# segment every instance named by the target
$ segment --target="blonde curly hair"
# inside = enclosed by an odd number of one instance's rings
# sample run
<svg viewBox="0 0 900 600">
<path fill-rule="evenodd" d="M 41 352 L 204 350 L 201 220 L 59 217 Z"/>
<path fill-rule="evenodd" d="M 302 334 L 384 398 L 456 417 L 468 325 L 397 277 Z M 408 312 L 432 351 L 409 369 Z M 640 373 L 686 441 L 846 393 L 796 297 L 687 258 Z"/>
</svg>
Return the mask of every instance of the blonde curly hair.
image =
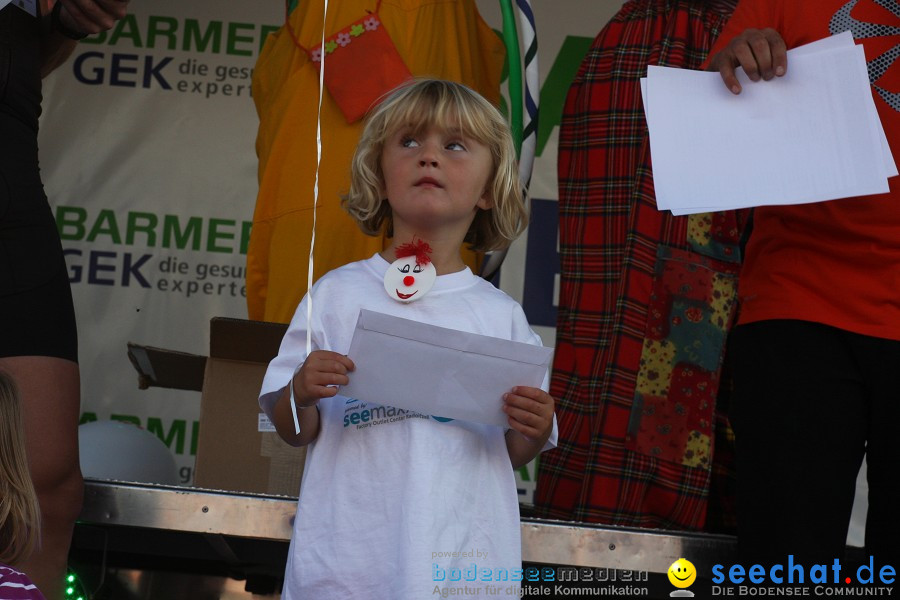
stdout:
<svg viewBox="0 0 900 600">
<path fill-rule="evenodd" d="M 28 557 L 38 543 L 40 532 L 40 511 L 36 494 L 31 479 L 26 459 L 23 421 L 18 392 L 12 377 L 0 370 L 0 563 L 14 564 Z"/>
<path fill-rule="evenodd" d="M 369 235 L 393 234 L 391 208 L 384 195 L 384 178 L 381 162 L 385 142 L 403 128 L 417 133 L 433 126 L 447 130 L 458 130 L 490 149 L 493 164 L 487 192 L 492 208 L 479 210 L 464 240 L 474 251 L 498 250 L 508 247 L 527 226 L 528 216 L 522 188 L 519 181 L 515 150 L 509 127 L 499 111 L 476 92 L 459 83 L 433 79 L 415 79 L 391 91 L 370 113 L 352 160 L 350 192 L 343 198 L 342 206 L 357 222 L 363 232 Z"/>
</svg>

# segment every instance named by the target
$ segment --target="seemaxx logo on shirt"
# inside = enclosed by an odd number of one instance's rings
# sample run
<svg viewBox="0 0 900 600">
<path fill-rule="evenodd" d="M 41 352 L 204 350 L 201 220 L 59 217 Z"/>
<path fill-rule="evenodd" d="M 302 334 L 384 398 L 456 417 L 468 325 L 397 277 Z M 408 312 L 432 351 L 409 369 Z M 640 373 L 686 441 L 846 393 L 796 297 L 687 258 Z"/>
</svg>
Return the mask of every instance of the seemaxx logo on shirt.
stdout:
<svg viewBox="0 0 900 600">
<path fill-rule="evenodd" d="M 414 416 L 423 416 L 413 411 L 391 407 L 379 406 L 372 406 L 369 408 L 364 408 L 351 412 L 345 413 L 343 425 L 345 428 L 353 425 L 359 426 L 363 425 L 367 426 L 379 424 L 383 422 L 393 422 Z"/>
<path fill-rule="evenodd" d="M 354 398 L 347 399 L 343 424 L 344 429 L 353 425 L 358 429 L 401 421 L 408 418 L 433 419 L 440 422 L 449 422 L 453 419 L 424 415 L 412 410 L 380 405 L 369 405 Z"/>
</svg>

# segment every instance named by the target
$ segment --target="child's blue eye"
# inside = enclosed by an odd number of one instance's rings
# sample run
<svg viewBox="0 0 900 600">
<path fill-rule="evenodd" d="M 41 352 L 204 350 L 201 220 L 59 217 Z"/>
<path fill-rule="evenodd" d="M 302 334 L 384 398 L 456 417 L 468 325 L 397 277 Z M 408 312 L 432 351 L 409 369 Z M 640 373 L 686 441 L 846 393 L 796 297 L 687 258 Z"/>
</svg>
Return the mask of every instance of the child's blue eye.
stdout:
<svg viewBox="0 0 900 600">
<path fill-rule="evenodd" d="M 404 147 L 416 147 L 419 145 L 417 141 L 415 139 L 411 138 L 403 138 L 400 144 Z"/>
<path fill-rule="evenodd" d="M 448 144 L 447 143 L 447 148 L 452 150 L 459 151 L 463 151 L 466 149 L 465 148 L 461 143 L 457 142 L 452 142 Z"/>
</svg>

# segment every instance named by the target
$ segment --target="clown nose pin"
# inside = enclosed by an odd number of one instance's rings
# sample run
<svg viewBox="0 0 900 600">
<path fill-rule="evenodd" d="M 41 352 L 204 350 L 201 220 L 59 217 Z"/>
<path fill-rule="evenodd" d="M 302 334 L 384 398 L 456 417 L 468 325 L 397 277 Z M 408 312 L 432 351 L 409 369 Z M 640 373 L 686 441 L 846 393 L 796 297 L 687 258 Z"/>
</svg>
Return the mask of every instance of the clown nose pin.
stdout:
<svg viewBox="0 0 900 600">
<path fill-rule="evenodd" d="M 404 285 L 408 287 L 413 285 L 415 282 L 415 278 L 412 276 L 405 276 L 403 280 Z"/>
</svg>

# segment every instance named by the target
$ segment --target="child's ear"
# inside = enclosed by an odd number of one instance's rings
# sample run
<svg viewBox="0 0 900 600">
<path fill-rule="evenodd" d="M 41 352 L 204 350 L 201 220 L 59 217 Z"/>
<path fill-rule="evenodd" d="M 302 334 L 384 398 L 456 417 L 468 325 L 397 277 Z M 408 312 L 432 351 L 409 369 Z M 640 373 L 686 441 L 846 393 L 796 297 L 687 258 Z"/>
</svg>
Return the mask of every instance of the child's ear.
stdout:
<svg viewBox="0 0 900 600">
<path fill-rule="evenodd" d="M 486 191 L 475 205 L 482 210 L 488 210 L 492 208 L 494 204 L 492 199 Z"/>
</svg>

